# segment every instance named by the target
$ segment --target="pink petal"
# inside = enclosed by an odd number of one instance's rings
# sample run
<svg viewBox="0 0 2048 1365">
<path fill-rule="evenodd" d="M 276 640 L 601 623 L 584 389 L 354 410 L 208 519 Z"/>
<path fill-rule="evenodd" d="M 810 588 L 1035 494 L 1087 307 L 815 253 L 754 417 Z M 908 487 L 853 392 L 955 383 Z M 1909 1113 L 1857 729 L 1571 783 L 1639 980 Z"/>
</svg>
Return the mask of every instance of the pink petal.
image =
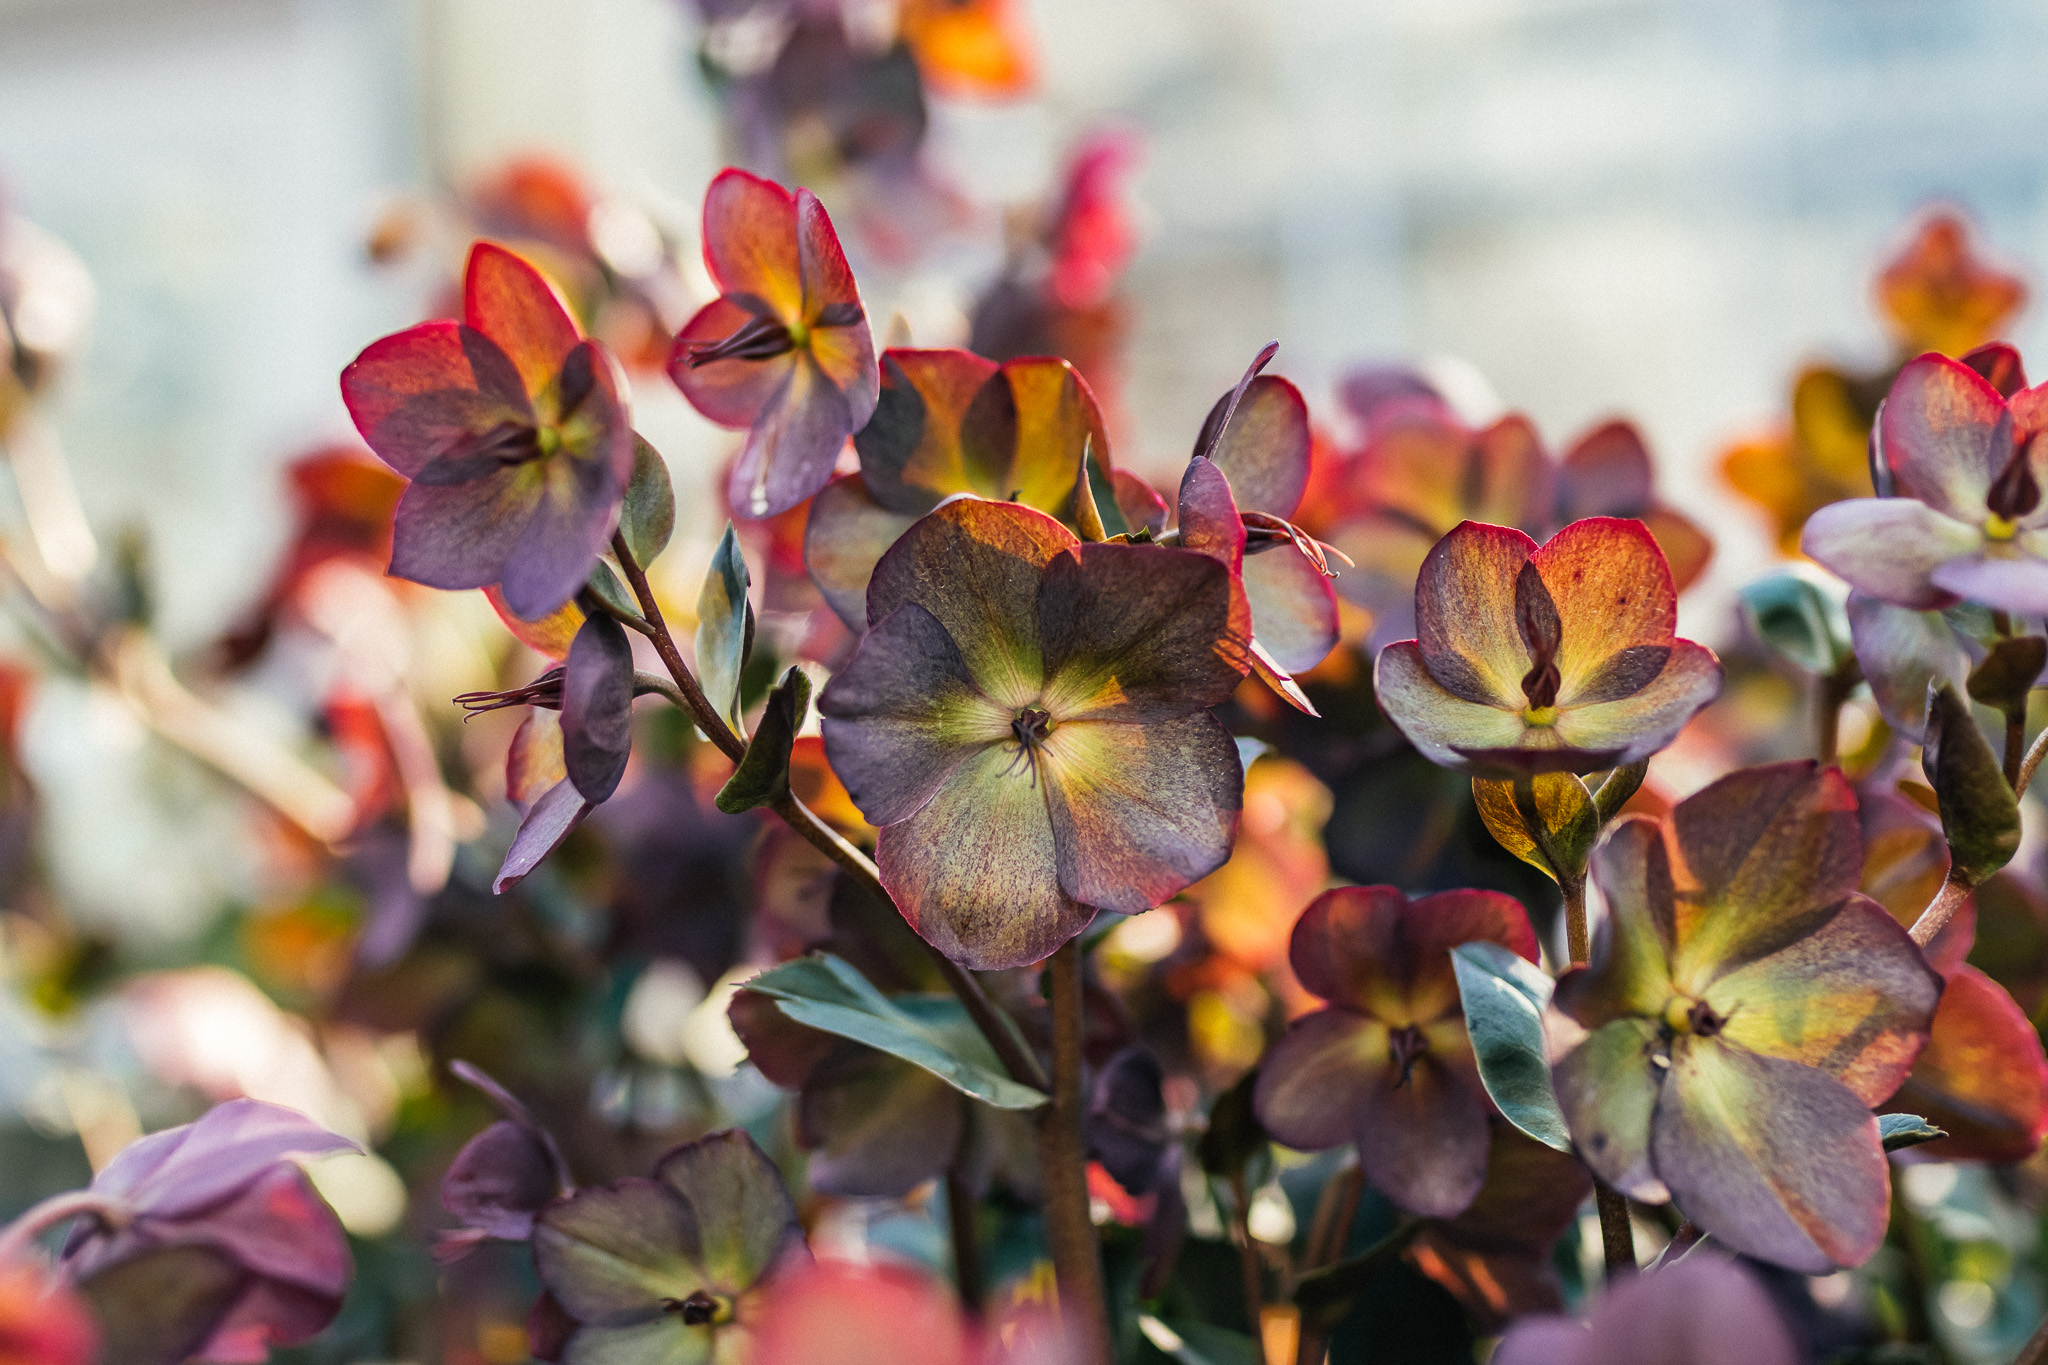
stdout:
<svg viewBox="0 0 2048 1365">
<path fill-rule="evenodd" d="M 1948 562 L 1980 551 L 1986 542 L 1982 530 L 1908 497 L 1850 499 L 1819 508 L 1807 521 L 1801 540 L 1801 550 L 1860 590 L 1896 605 L 1925 610 L 1950 605 L 1956 596 L 1933 581 L 1934 572 Z"/>
<path fill-rule="evenodd" d="M 563 300 L 546 278 L 525 259 L 492 243 L 479 242 L 471 248 L 464 284 L 464 322 L 490 338 L 512 361 L 528 394 L 537 396 L 547 388 L 582 337 Z"/>
</svg>

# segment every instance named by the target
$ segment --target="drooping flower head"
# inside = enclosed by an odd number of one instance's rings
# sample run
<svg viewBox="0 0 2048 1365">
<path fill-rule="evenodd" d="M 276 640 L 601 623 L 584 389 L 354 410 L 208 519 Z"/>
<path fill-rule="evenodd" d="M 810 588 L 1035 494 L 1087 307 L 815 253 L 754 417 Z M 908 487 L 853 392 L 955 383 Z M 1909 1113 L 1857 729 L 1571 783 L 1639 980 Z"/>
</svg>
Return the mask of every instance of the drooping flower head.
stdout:
<svg viewBox="0 0 2048 1365">
<path fill-rule="evenodd" d="M 1395 1203 L 1424 1216 L 1449 1217 L 1466 1210 L 1480 1190 L 1486 1175 L 1491 1106 L 1481 1085 L 1465 1025 L 1450 949 L 1473 940 L 1499 943 L 1534 963 L 1538 944 L 1522 905 L 1501 893 L 1473 890 L 1443 892 L 1412 901 L 1392 887 L 1348 887 L 1325 893 L 1304 911 L 1294 930 L 1289 957 L 1298 980 L 1329 1006 L 1296 1020 L 1262 1063 L 1255 1100 L 1260 1121 L 1274 1138 L 1290 1147 L 1312 1151 L 1354 1141 L 1367 1178 Z"/>
<path fill-rule="evenodd" d="M 2048 470 L 2048 385 L 2025 389 L 2015 362 L 2005 392 L 1968 365 L 1931 352 L 1908 363 L 1900 372 L 1879 415 L 1875 440 L 1899 496 L 1853 499 L 1823 507 L 1808 520 L 1801 544 L 1805 552 L 1865 592 L 1888 603 L 1925 610 L 1968 599 L 1990 607 L 2032 616 L 2048 613 L 2048 509 L 2042 491 Z"/>
<path fill-rule="evenodd" d="M 735 1365 L 750 1358 L 752 1337 L 764 1325 L 763 1300 L 774 1278 L 811 1261 L 794 1205 L 773 1164 L 745 1132 L 736 1128 L 687 1143 L 662 1158 L 652 1179 L 628 1178 L 610 1186 L 586 1186 L 546 1207 L 532 1231 L 536 1265 L 548 1295 L 574 1325 L 561 1358 L 573 1362 L 682 1361 Z"/>
<path fill-rule="evenodd" d="M 809 190 L 793 192 L 743 171 L 728 168 L 715 179 L 706 193 L 703 236 L 706 265 L 722 293 L 682 328 L 669 361 L 669 374 L 700 413 L 721 425 L 749 432 L 728 480 L 727 501 L 737 514 L 756 518 L 776 515 L 804 501 L 826 483 L 846 439 L 866 424 L 875 409 L 879 382 L 873 343 L 857 288 L 825 209 Z"/>
<path fill-rule="evenodd" d="M 411 483 L 396 507 L 390 573 L 431 586 L 455 590 L 497 585 L 513 613 L 534 621 L 560 608 L 583 585 L 612 533 L 635 460 L 625 376 L 603 344 L 584 339 L 557 292 L 529 263 L 500 247 L 481 241 L 472 248 L 465 276 L 462 321 L 431 321 L 373 343 L 341 374 L 342 393 L 356 426 L 373 450 Z"/>
<path fill-rule="evenodd" d="M 1557 1095 L 1577 1150 L 1603 1181 L 1636 1200 L 1675 1203 L 1682 1213 L 1727 1247 L 1812 1274 L 1859 1263 L 1877 1249 L 1887 1225 L 1890 1187 L 1872 1107 L 1899 1087 L 1926 1039 L 1942 981 L 1891 914 L 1855 890 L 1863 867 L 1855 799 L 1841 772 L 1806 761 L 1740 771 L 1680 803 L 1665 821 L 1632 816 L 1613 827 L 1593 855 L 1591 870 L 1609 908 L 1591 963 L 1560 978 L 1548 1027 Z"/>
<path fill-rule="evenodd" d="M 1664 556 L 1642 522 L 1593 517 L 1573 523 L 1540 547 L 1517 530 L 1466 522 L 1444 537 L 1426 558 L 1415 591 L 1417 639 L 1389 645 L 1379 656 L 1374 681 L 1382 709 L 1407 738 L 1435 763 L 1485 776 L 1510 776 L 1551 771 L 1590 772 L 1639 762 L 1669 744 L 1686 722 L 1719 694 L 1722 668 L 1710 650 L 1675 637 L 1676 595 Z"/>
<path fill-rule="evenodd" d="M 1066 361 L 1041 357 L 1015 360 L 999 366 L 967 351 L 892 349 L 883 355 L 881 393 L 874 416 L 855 438 L 861 472 L 834 480 L 818 493 L 805 529 L 804 558 L 810 575 L 836 613 L 855 631 L 866 628 L 866 591 L 877 560 L 914 522 L 949 497 L 963 494 L 1035 508 L 1076 529 L 1076 488 L 1084 472 L 1084 456 L 1108 472 L 1110 456 L 1103 418 L 1087 385 Z"/>
<path fill-rule="evenodd" d="M 979 969 L 1039 961 L 1085 927 L 1101 909 L 1133 914 L 1156 906 L 1225 861 L 1235 832 L 1244 780 L 1235 745 L 1208 708 L 1227 697 L 1245 671 L 1245 640 L 1233 629 L 1230 575 L 1208 555 L 1150 546 L 1081 542 L 1051 517 L 1021 505 L 962 499 L 943 505 L 912 528 L 878 563 L 867 594 L 868 635 L 819 698 L 827 752 L 859 808 L 880 830 L 877 855 L 883 882 L 914 929 L 953 959 Z"/>
</svg>

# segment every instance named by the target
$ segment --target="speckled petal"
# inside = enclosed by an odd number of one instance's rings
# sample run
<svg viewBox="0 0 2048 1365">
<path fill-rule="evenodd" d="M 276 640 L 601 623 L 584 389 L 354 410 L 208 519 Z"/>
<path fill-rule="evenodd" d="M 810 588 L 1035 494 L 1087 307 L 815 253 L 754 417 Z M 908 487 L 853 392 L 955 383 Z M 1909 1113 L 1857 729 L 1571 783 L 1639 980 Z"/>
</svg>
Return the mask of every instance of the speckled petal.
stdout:
<svg viewBox="0 0 2048 1365">
<path fill-rule="evenodd" d="M 1532 663 L 1516 621 L 1516 581 L 1522 567 L 1538 549 L 1534 541 L 1517 529 L 1468 521 L 1458 525 L 1431 549 L 1422 566 L 1415 593 L 1417 643 L 1428 670 L 1440 686 L 1467 702 L 1519 708 L 1525 703 L 1520 681 Z"/>
<path fill-rule="evenodd" d="M 1245 673 L 1245 640 L 1240 636 L 1248 616 L 1236 599 L 1229 574 L 1219 562 L 1196 551 L 1121 544 L 1080 544 L 1052 561 L 1046 569 L 1034 608 L 1042 636 L 1046 683 L 1043 703 L 1056 721 L 1097 720 L 1136 722 L 1180 716 L 1225 701 Z"/>
<path fill-rule="evenodd" d="M 1661 1203 L 1669 1197 L 1651 1160 L 1651 1130 L 1666 1076 L 1655 1060 L 1661 1053 L 1656 1025 L 1646 1019 L 1620 1018 L 1599 1027 L 1552 1065 L 1556 1095 L 1577 1151 L 1595 1173 L 1610 1186 L 1642 1202 Z"/>
</svg>

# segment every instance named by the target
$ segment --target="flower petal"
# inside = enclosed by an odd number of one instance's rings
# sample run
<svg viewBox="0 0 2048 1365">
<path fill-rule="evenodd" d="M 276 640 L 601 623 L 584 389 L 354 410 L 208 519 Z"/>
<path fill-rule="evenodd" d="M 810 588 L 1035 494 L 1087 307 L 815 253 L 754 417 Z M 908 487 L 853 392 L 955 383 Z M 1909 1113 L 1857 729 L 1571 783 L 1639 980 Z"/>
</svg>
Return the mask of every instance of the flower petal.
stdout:
<svg viewBox="0 0 2048 1365">
<path fill-rule="evenodd" d="M 1877 433 L 1880 446 L 1902 492 L 1953 519 L 1972 525 L 1982 520 L 1990 487 L 2012 453 L 2010 433 L 1999 432 L 2000 422 L 2008 417 L 2006 402 L 1982 376 L 1948 356 L 1928 352 L 1907 363 L 1898 374 L 1882 407 Z"/>
<path fill-rule="evenodd" d="M 1426 1024 L 1459 1011 L 1458 990 L 1449 954 L 1459 944 L 1482 940 L 1498 943 L 1532 962 L 1537 960 L 1537 939 L 1521 904 L 1503 893 L 1475 890 L 1441 892 L 1412 901 L 1392 887 L 1341 887 L 1318 896 L 1298 918 L 1290 940 L 1289 961 L 1303 987 L 1322 998 L 1364 1011 L 1396 1024 Z"/>
<path fill-rule="evenodd" d="M 1682 593 L 1699 579 L 1713 556 L 1714 540 L 1689 518 L 1667 507 L 1653 506 L 1642 513 L 1642 519 L 1667 558 L 1675 591 Z"/>
<path fill-rule="evenodd" d="M 1654 1119 L 1651 1149 L 1656 1168 L 1683 1214 L 1730 1248 L 1810 1275 L 1864 1262 L 1882 1242 L 1889 1215 L 1889 1176 L 1874 1117 L 1865 1103 L 1833 1076 L 1796 1062 L 1756 1054 L 1717 1039 L 1685 1038 L 1673 1050 L 1671 1069 Z"/>
<path fill-rule="evenodd" d="M 341 391 L 356 427 L 370 447 L 396 471 L 410 477 L 433 460 L 504 425 L 531 424 L 531 404 L 519 389 L 508 358 L 489 340 L 452 321 L 434 321 L 382 338 L 365 349 L 341 374 Z M 480 385 L 476 364 L 499 379 L 494 391 L 486 392 Z"/>
<path fill-rule="evenodd" d="M 1516 622 L 1516 581 L 1522 566 L 1538 550 L 1534 540 L 1516 529 L 1468 521 L 1459 524 L 1430 551 L 1420 571 L 1415 596 L 1417 643 L 1430 673 L 1442 687 L 1466 701 L 1519 709 L 1523 703 L 1521 679 L 1532 663 Z"/>
<path fill-rule="evenodd" d="M 786 385 L 761 409 L 728 476 L 726 493 L 729 504 L 741 515 L 756 518 L 773 517 L 803 502 L 826 483 L 854 426 L 847 397 L 825 376 L 808 352 L 801 352 L 789 369 Z"/>
<path fill-rule="evenodd" d="M 1722 778 L 1679 804 L 1670 817 L 1678 858 L 1673 973 L 1679 986 L 1696 995 L 1732 965 L 1763 957 L 1819 928 L 1858 884 L 1863 857 L 1854 793 L 1838 769 L 1804 761 L 1749 768 Z"/>
<path fill-rule="evenodd" d="M 1743 963 L 1714 981 L 1703 999 L 1727 1020 L 1720 1036 L 1759 1054 L 1784 1058 L 1826 1070 L 1872 1106 L 1898 1088 L 1921 1050 L 1942 989 L 1941 979 L 1903 929 L 1876 901 L 1854 894 L 1823 924 L 1775 953 Z"/>
<path fill-rule="evenodd" d="M 1018 764 L 1010 746 L 991 746 L 964 761 L 930 801 L 908 819 L 881 829 L 876 856 L 885 886 L 910 925 L 950 959 L 976 970 L 995 970 L 1038 962 L 1088 926 L 1096 911 L 1073 900 L 1061 889 L 1055 844 L 1042 784 L 1030 764 Z"/>
<path fill-rule="evenodd" d="M 493 883 L 493 894 L 501 894 L 523 880 L 568 834 L 595 806 L 583 798 L 572 783 L 565 778 L 541 796 L 527 812 Z"/>
<path fill-rule="evenodd" d="M 1552 1073 L 1558 1101 L 1577 1150 L 1596 1175 L 1613 1188 L 1642 1202 L 1661 1203 L 1670 1197 L 1650 1159 L 1651 1131 L 1664 1078 L 1654 1059 L 1661 1051 L 1657 1027 L 1650 1019 L 1620 1017 L 1597 1028 L 1553 1064 Z"/>
<path fill-rule="evenodd" d="M 1399 406 L 1375 427 L 1357 474 L 1358 494 L 1384 509 L 1401 513 L 1424 526 L 1440 530 L 1467 519 L 1500 525 L 1540 527 L 1551 518 L 1554 500 L 1550 462 L 1530 421 L 1514 413 L 1474 434 L 1430 403 Z"/>
<path fill-rule="evenodd" d="M 513 554 L 527 531 L 543 495 L 538 469 L 531 465 L 507 469 L 488 477 L 442 486 L 412 482 L 401 497 L 394 519 L 393 550 L 389 571 L 393 576 L 448 590 L 479 588 L 500 581 Z M 508 599 L 508 605 L 520 615 L 530 615 Z M 551 609 L 530 612 L 533 617 L 546 616 Z"/>
<path fill-rule="evenodd" d="M 581 333 L 558 292 L 532 264 L 513 252 L 489 242 L 478 242 L 471 248 L 464 279 L 464 322 L 491 339 L 511 360 L 528 395 L 540 395 L 554 381 L 571 351 L 582 341 Z"/>
<path fill-rule="evenodd" d="M 1151 910 L 1223 864 L 1229 856 L 1242 808 L 1243 775 L 1234 740 L 1220 721 L 1206 711 L 1143 725 L 1088 721 L 1058 723 L 1044 742 L 1037 762 L 1051 819 L 1061 888 L 1078 903 L 1128 914 Z"/>
<path fill-rule="evenodd" d="M 2015 555 L 1993 554 L 1982 551 L 1944 562 L 1931 571 L 1930 580 L 1935 587 L 1984 606 L 2026 616 L 2048 615 L 2048 561 L 2038 556 L 2040 551 L 2048 548 L 2048 534 L 2038 531 L 2024 532 L 2019 542 L 2025 553 Z"/>
<path fill-rule="evenodd" d="M 1643 517 L 1654 497 L 1654 467 L 1640 432 L 1631 422 L 1616 420 L 1600 424 L 1580 437 L 1561 460 L 1558 493 L 1559 518 L 1566 522 L 1592 517 Z"/>
<path fill-rule="evenodd" d="M 1385 1024 L 1352 1010 L 1337 1008 L 1313 1012 L 1292 1022 L 1262 1060 L 1253 1101 L 1261 1125 L 1282 1145 L 1301 1151 L 1323 1150 L 1353 1140 L 1367 1090 L 1391 1080 L 1390 1032 Z"/>
<path fill-rule="evenodd" d="M 1584 1027 L 1593 1029 L 1622 1016 L 1657 1017 L 1672 993 L 1669 954 L 1673 939 L 1676 909 L 1672 867 L 1663 823 L 1638 815 L 1618 821 L 1594 849 L 1589 868 L 1607 909 L 1595 928 L 1593 962 L 1588 969 L 1568 972 L 1559 980 L 1552 1003 Z"/>
<path fill-rule="evenodd" d="M 1923 1148 L 1925 1155 L 1939 1159 L 2014 1162 L 2034 1157 L 2048 1128 L 2048 1063 L 2039 1034 L 2009 993 L 1977 968 L 1963 965 L 1950 974 L 1932 1025 L 1932 1032 L 1909 1077 L 1884 1108 L 1918 1114 L 1951 1135 Z"/>
<path fill-rule="evenodd" d="M 833 479 L 813 497 L 805 524 L 804 557 L 807 572 L 833 610 L 848 627 L 858 633 L 867 627 L 866 598 L 871 576 L 882 555 L 914 524 L 916 517 L 884 509 L 871 494 L 861 475 L 846 475 Z"/>
<path fill-rule="evenodd" d="M 693 364 L 694 348 L 721 342 L 754 320 L 756 316 L 731 299 L 722 297 L 707 304 L 694 315 L 678 333 L 666 368 L 670 378 L 702 416 L 718 424 L 733 429 L 750 427 L 784 386 L 799 360 L 793 351 L 759 360 L 731 356 Z"/>
<path fill-rule="evenodd" d="M 1105 470 L 1109 463 L 1108 437 L 1095 399 L 1077 370 L 1065 360 L 1047 357 L 1011 360 L 977 392 L 963 418 L 960 438 L 965 465 L 976 483 L 973 490 L 997 500 L 1021 502 L 1065 520 L 1071 518 L 1074 491 L 1085 451 Z"/>
<path fill-rule="evenodd" d="M 1308 482 L 1311 436 L 1307 406 L 1296 385 L 1279 376 L 1261 375 L 1250 382 L 1209 457 L 1228 478 L 1239 506 L 1285 518 L 1293 516 Z M 1211 427 L 1220 420 L 1231 395 L 1220 398 L 1205 420 L 1196 451 L 1207 449 Z"/>
<path fill-rule="evenodd" d="M 533 1239 L 535 1262 L 543 1285 L 578 1322 L 617 1325 L 662 1315 L 664 1300 L 683 1298 L 708 1283 L 696 1260 L 698 1233 L 691 1211 L 671 1189 L 656 1181 L 632 1176 L 609 1186 L 586 1186 L 546 1208 L 536 1220 Z"/>
<path fill-rule="evenodd" d="M 804 284 L 798 241 L 796 198 L 781 186 L 741 170 L 728 168 L 715 177 L 706 191 L 703 216 L 703 241 L 706 266 L 723 294 L 744 296 L 761 304 L 761 310 L 786 325 L 803 320 Z"/>
<path fill-rule="evenodd" d="M 1036 699 L 1045 678 L 1035 609 L 1045 566 L 1078 540 L 1051 517 L 1017 505 L 963 499 L 944 505 L 914 524 L 877 564 L 868 589 L 867 620 L 876 623 L 905 601 L 917 601 L 933 613 L 948 630 L 979 687 L 1003 705 L 1026 706 Z"/>
<path fill-rule="evenodd" d="M 1864 592 L 1897 605 L 1922 610 L 1946 606 L 1955 595 L 1932 581 L 1934 572 L 1952 560 L 1981 551 L 1986 538 L 1974 524 L 1966 524 L 1908 497 L 1848 499 L 1819 508 L 1807 521 L 1799 544 L 1805 553 Z"/>
<path fill-rule="evenodd" d="M 879 622 L 862 640 L 851 660 L 829 682 L 817 699 L 827 756 L 863 815 L 877 827 L 905 820 L 932 799 L 951 774 L 978 749 L 1011 739 L 1011 714 L 978 691 L 954 642 L 936 618 L 920 604 L 907 603 Z"/>
<path fill-rule="evenodd" d="M 1123 544 L 1081 544 L 1047 566 L 1036 600 L 1046 682 L 1044 704 L 1056 722 L 1091 720 L 1141 722 L 1178 716 L 1225 701 L 1244 674 L 1247 618 L 1224 566 L 1197 551 Z"/>
<path fill-rule="evenodd" d="M 1489 1106 L 1475 1085 L 1432 1053 L 1423 1055 L 1399 1084 L 1388 1067 L 1379 1084 L 1366 1087 L 1364 1104 L 1353 1114 L 1354 1136 L 1362 1167 L 1370 1183 L 1403 1209 L 1423 1217 L 1452 1218 L 1470 1206 L 1484 1184 L 1490 1140 L 1487 1119 Z"/>
<path fill-rule="evenodd" d="M 1282 544 L 1244 558 L 1240 575 L 1252 615 L 1252 633 L 1278 666 L 1289 673 L 1305 672 L 1323 661 L 1339 640 L 1339 624 L 1334 583 L 1292 544 Z"/>
<path fill-rule="evenodd" d="M 1490 762 L 1503 754 L 1511 759 L 1530 731 L 1517 710 L 1467 700 L 1445 689 L 1425 664 L 1420 646 L 1411 641 L 1386 646 L 1375 663 L 1374 688 L 1382 712 L 1431 761 L 1446 767 L 1492 775 L 1497 765 L 1511 775 L 1518 770 Z M 1531 748 L 1527 760 L 1533 764 L 1550 757 L 1552 752 Z M 1475 763 L 1472 754 L 1486 755 L 1486 759 Z M 1543 737 L 1554 738 L 1554 731 L 1542 731 Z M 1585 770 L 1592 771 L 1602 765 L 1594 763 Z"/>
<path fill-rule="evenodd" d="M 1661 669 L 1635 691 L 1611 701 L 1571 704 L 1561 698 L 1556 730 L 1560 741 L 1574 749 L 1613 755 L 1611 766 L 1622 766 L 1642 761 L 1669 745 L 1683 727 L 1720 694 L 1723 678 L 1722 665 L 1712 652 L 1690 641 L 1675 639 Z"/>
<path fill-rule="evenodd" d="M 974 397 L 997 376 L 997 365 L 969 352 L 953 349 L 918 350 L 890 349 L 882 356 L 879 400 L 872 417 L 855 436 L 863 481 L 876 503 L 894 512 L 920 516 L 946 497 L 962 491 L 1005 501 L 1009 490 L 994 488 L 1001 480 L 991 471 L 970 470 L 962 446 L 962 425 Z"/>
<path fill-rule="evenodd" d="M 615 791 L 630 756 L 632 735 L 633 653 L 623 627 L 610 616 L 589 617 L 573 642 L 563 676 L 561 722 L 566 773 L 585 800 L 595 803 L 605 801 Z"/>
<path fill-rule="evenodd" d="M 1556 661 L 1560 675 L 1558 706 L 1566 709 L 1582 701 L 1605 701 L 1629 695 L 1661 660 L 1657 652 L 1673 645 L 1677 599 L 1662 552 L 1642 522 L 1601 516 L 1570 523 L 1530 556 L 1556 607 L 1561 627 Z"/>
<path fill-rule="evenodd" d="M 795 223 L 801 279 L 801 318 L 810 331 L 811 353 L 824 374 L 845 396 L 852 430 L 864 425 L 874 411 L 879 383 L 873 340 L 855 281 L 826 210 L 811 191 L 799 187 L 795 194 Z"/>
<path fill-rule="evenodd" d="M 1929 684 L 1947 679 L 1961 691 L 1972 663 L 1954 627 L 1937 611 L 1919 611 L 1889 603 L 1860 591 L 1851 591 L 1846 605 L 1856 657 L 1884 718 L 1902 734 L 1918 743 L 1926 736 Z"/>
<path fill-rule="evenodd" d="M 803 1231 L 794 1205 L 777 1169 L 745 1130 L 735 1128 L 711 1134 L 671 1150 L 655 1167 L 655 1178 L 694 1214 L 698 1252 L 709 1282 L 727 1295 L 741 1292 L 794 1255 L 805 1259 Z"/>
</svg>

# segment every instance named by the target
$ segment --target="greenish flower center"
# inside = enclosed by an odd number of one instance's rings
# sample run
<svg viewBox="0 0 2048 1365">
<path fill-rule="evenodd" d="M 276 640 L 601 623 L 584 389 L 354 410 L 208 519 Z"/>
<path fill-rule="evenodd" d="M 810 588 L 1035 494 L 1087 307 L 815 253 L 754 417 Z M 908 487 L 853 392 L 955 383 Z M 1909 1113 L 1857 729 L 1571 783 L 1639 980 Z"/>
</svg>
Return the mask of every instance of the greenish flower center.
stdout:
<svg viewBox="0 0 2048 1365">
<path fill-rule="evenodd" d="M 1987 516 L 1983 526 L 1984 534 L 1991 540 L 2004 542 L 2014 539 L 2019 529 L 2017 521 L 1993 513 Z"/>
<path fill-rule="evenodd" d="M 1012 719 L 1011 728 L 1017 747 L 1016 756 L 1007 772 L 1015 772 L 1020 765 L 1027 768 L 1034 786 L 1037 778 L 1038 751 L 1055 726 L 1051 712 L 1035 705 L 1020 708 Z"/>
<path fill-rule="evenodd" d="M 1668 1033 L 1675 1036 L 1691 1035 L 1706 1038 L 1716 1036 L 1727 1022 L 1704 1002 L 1682 994 L 1674 994 L 1666 1003 L 1663 1013 L 1663 1023 Z"/>
<path fill-rule="evenodd" d="M 683 1300 L 667 1299 L 663 1301 L 663 1310 L 678 1315 L 686 1326 L 717 1326 L 731 1321 L 734 1315 L 734 1306 L 731 1300 L 699 1289 Z"/>
<path fill-rule="evenodd" d="M 1392 1030 L 1389 1036 L 1391 1059 L 1398 1072 L 1397 1089 L 1409 1083 L 1415 1065 L 1428 1051 L 1428 1043 L 1421 1029 L 1411 1023 Z"/>
<path fill-rule="evenodd" d="M 1522 710 L 1522 718 L 1525 724 L 1532 727 L 1543 728 L 1554 726 L 1558 718 L 1559 713 L 1555 705 L 1531 705 Z"/>
<path fill-rule="evenodd" d="M 563 435 L 559 427 L 551 425 L 540 425 L 535 432 L 535 441 L 539 459 L 549 459 L 560 450 L 563 444 Z"/>
</svg>

